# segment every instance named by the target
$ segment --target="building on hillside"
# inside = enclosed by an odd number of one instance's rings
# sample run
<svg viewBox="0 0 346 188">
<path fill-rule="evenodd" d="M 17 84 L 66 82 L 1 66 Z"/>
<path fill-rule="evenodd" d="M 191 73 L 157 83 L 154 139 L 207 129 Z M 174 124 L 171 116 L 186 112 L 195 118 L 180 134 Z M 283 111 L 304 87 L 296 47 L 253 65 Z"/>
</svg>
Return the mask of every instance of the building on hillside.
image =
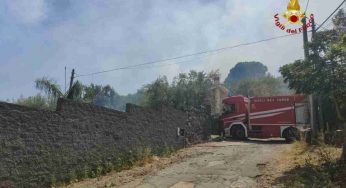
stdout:
<svg viewBox="0 0 346 188">
<path fill-rule="evenodd" d="M 229 90 L 223 86 L 220 82 L 220 78 L 219 76 L 215 76 L 213 80 L 213 84 L 209 92 L 209 97 L 208 101 L 210 105 L 211 116 L 212 115 L 221 115 L 222 113 L 223 106 L 222 104 L 222 100 L 226 98 L 228 96 Z"/>
</svg>

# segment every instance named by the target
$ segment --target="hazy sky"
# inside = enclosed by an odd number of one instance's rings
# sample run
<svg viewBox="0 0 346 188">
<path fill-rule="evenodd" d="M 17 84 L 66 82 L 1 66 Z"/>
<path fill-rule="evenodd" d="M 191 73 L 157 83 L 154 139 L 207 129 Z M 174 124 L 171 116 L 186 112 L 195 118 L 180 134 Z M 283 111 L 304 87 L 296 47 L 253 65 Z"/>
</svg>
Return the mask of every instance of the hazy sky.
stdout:
<svg viewBox="0 0 346 188">
<path fill-rule="evenodd" d="M 68 78 L 72 67 L 76 69 L 77 74 L 83 74 L 158 60 L 211 49 L 215 49 L 286 34 L 275 26 L 273 15 L 284 12 L 289 0 L 0 0 L 0 100 L 18 98 L 21 94 L 25 96 L 34 95 L 37 91 L 34 87 L 34 79 L 46 76 L 55 79 L 64 89 L 64 67 L 67 66 Z M 207 56 L 200 56 L 141 67 L 136 69 L 116 71 L 98 75 L 77 78 L 84 83 L 109 84 L 121 94 L 132 93 L 145 84 L 149 83 L 161 75 L 166 75 L 169 79 L 181 72 L 186 72 L 192 69 L 208 71 L 219 69 L 224 80 L 230 68 L 240 61 L 259 61 L 268 66 L 270 73 L 278 75 L 278 67 L 303 57 L 302 42 L 302 35 L 269 42 L 238 48 Z M 309 12 L 315 14 L 317 23 L 321 22 L 339 5 L 342 0 L 310 0 Z M 303 10 L 308 0 L 300 0 Z M 194 61 L 171 65 L 173 63 L 187 60 Z"/>
</svg>

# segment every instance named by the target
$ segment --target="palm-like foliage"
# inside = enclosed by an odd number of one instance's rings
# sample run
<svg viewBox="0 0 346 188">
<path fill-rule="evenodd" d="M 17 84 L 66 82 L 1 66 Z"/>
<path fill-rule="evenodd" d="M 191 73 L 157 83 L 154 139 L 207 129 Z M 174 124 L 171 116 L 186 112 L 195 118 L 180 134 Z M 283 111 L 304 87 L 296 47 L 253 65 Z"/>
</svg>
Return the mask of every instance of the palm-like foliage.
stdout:
<svg viewBox="0 0 346 188">
<path fill-rule="evenodd" d="M 84 86 L 78 81 L 74 83 L 70 89 L 64 94 L 61 90 L 59 85 L 53 80 L 46 77 L 42 77 L 44 78 L 38 79 L 35 81 L 36 85 L 36 88 L 44 92 L 48 97 L 53 99 L 62 98 L 66 98 L 74 100 L 81 100 Z"/>
<path fill-rule="evenodd" d="M 35 81 L 36 85 L 36 88 L 40 90 L 45 92 L 48 96 L 55 98 L 58 98 L 63 96 L 63 93 L 62 93 L 60 88 L 54 80 L 50 79 L 46 78 L 48 77 L 44 77 L 40 79 L 38 79 Z"/>
<path fill-rule="evenodd" d="M 55 109 L 57 100 L 59 98 L 65 98 L 81 102 L 91 103 L 95 105 L 116 109 L 121 110 L 125 110 L 125 104 L 129 102 L 137 104 L 141 103 L 143 96 L 143 91 L 139 90 L 140 93 L 126 96 L 121 96 L 109 85 L 104 86 L 100 85 L 91 84 L 88 86 L 83 84 L 78 81 L 75 82 L 69 90 L 65 93 L 61 90 L 59 86 L 54 80 L 44 77 L 35 81 L 36 85 L 36 88 L 40 90 L 46 94 L 46 97 L 49 104 L 49 109 Z"/>
</svg>

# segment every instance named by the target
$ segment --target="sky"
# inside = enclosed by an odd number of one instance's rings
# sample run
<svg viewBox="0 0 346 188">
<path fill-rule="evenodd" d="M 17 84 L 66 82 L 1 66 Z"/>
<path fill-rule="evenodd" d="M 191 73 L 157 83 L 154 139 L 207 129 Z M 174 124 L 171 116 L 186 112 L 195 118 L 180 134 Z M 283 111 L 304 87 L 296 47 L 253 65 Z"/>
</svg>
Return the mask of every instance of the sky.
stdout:
<svg viewBox="0 0 346 188">
<path fill-rule="evenodd" d="M 21 96 L 30 96 L 38 93 L 34 83 L 35 79 L 45 77 L 56 80 L 64 91 L 65 85 L 65 66 L 67 70 L 67 82 L 72 68 L 80 75 L 132 65 L 140 64 L 168 58 L 250 42 L 286 34 L 275 26 L 274 15 L 285 11 L 289 0 L 156 0 L 0 0 L 0 100 L 15 99 Z M 221 79 L 225 79 L 229 71 L 237 62 L 248 61 L 259 61 L 266 65 L 272 75 L 279 76 L 279 67 L 295 60 L 303 58 L 302 39 L 301 34 L 282 39 L 226 50 L 218 53 L 196 56 L 131 69 L 114 71 L 91 76 L 80 77 L 76 78 L 84 84 L 96 83 L 104 85 L 109 84 L 119 93 L 124 95 L 135 92 L 144 85 L 149 83 L 161 76 L 166 76 L 170 80 L 179 73 L 191 70 L 204 71 L 219 70 L 221 74 Z M 321 23 L 343 0 L 311 0 L 307 13 L 315 13 L 316 23 Z M 300 0 L 303 11 L 308 0 Z"/>
</svg>

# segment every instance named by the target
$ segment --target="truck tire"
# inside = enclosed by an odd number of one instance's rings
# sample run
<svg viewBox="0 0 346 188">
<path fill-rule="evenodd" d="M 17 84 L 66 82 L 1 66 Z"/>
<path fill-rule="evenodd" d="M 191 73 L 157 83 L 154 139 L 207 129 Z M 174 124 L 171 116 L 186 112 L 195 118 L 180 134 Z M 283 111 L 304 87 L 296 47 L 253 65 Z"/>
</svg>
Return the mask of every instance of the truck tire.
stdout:
<svg viewBox="0 0 346 188">
<path fill-rule="evenodd" d="M 285 129 L 283 133 L 283 136 L 287 142 L 293 142 L 301 139 L 300 138 L 300 137 L 298 129 L 291 127 L 286 129 Z"/>
<path fill-rule="evenodd" d="M 246 136 L 245 131 L 245 130 L 242 126 L 238 125 L 237 125 L 233 127 L 232 126 L 231 132 L 232 130 L 232 137 L 239 140 L 244 140 Z"/>
</svg>

